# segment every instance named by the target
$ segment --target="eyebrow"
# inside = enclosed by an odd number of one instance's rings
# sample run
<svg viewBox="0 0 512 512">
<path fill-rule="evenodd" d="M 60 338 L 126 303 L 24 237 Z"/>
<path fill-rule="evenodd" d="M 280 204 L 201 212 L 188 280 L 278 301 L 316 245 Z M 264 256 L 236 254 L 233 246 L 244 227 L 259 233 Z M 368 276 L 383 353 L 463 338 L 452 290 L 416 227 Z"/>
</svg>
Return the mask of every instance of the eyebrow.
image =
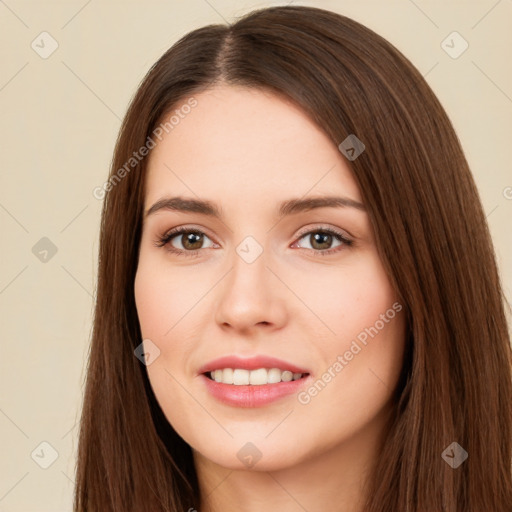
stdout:
<svg viewBox="0 0 512 512">
<path fill-rule="evenodd" d="M 335 208 L 353 208 L 362 211 L 366 211 L 365 205 L 357 201 L 346 197 L 328 196 L 316 197 L 293 199 L 286 200 L 281 203 L 278 210 L 279 216 L 283 216 L 295 214 L 313 209 L 330 207 Z M 196 213 L 220 219 L 222 219 L 222 213 L 219 207 L 211 201 L 199 199 L 178 197 L 167 197 L 157 201 L 145 212 L 145 218 L 161 210 Z"/>
</svg>

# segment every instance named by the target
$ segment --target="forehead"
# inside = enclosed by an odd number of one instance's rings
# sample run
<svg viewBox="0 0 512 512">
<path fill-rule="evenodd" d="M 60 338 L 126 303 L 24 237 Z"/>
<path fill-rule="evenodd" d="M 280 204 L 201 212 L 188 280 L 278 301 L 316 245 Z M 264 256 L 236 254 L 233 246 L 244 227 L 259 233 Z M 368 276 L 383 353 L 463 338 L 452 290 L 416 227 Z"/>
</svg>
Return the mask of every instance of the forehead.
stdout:
<svg viewBox="0 0 512 512">
<path fill-rule="evenodd" d="M 196 196 L 261 208 L 266 203 L 310 193 L 317 195 L 338 193 L 360 202 L 360 193 L 346 161 L 334 143 L 326 135 L 303 111 L 282 97 L 266 91 L 235 86 L 221 85 L 193 96 L 198 103 L 191 109 L 183 109 L 178 122 L 162 136 L 150 154 L 146 182 L 146 204 L 156 201 L 165 194 Z M 180 109 L 179 103 L 173 110 Z"/>
</svg>

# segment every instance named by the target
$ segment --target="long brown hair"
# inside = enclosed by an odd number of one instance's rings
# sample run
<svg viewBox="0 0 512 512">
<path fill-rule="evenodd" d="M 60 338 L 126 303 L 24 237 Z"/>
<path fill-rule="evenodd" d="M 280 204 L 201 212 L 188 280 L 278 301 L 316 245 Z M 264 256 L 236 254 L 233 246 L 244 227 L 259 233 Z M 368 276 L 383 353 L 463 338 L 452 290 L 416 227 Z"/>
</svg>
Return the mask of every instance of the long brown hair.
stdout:
<svg viewBox="0 0 512 512">
<path fill-rule="evenodd" d="M 214 84 L 223 83 L 266 89 L 282 95 L 303 108 L 337 146 L 352 133 L 364 143 L 366 149 L 358 158 L 347 162 L 360 189 L 376 235 L 377 248 L 390 279 L 399 294 L 407 319 L 407 348 L 394 417 L 368 486 L 366 512 L 510 512 L 512 505 L 512 354 L 505 313 L 505 303 L 488 228 L 475 184 L 452 124 L 424 78 L 398 50 L 377 34 L 347 17 L 314 7 L 290 6 L 261 9 L 247 14 L 232 25 L 212 25 L 192 31 L 176 43 L 150 69 L 131 102 L 118 137 L 103 206 L 100 240 L 97 297 L 80 430 L 74 512 L 185 511 L 200 505 L 199 491 L 191 450 L 167 422 L 150 387 L 145 367 L 133 353 L 141 341 L 133 289 L 140 240 L 147 157 L 126 166 L 132 155 L 147 143 L 164 116 Z M 444 460 L 441 453 L 455 441 L 468 453 L 468 459 L 455 469 Z"/>
</svg>

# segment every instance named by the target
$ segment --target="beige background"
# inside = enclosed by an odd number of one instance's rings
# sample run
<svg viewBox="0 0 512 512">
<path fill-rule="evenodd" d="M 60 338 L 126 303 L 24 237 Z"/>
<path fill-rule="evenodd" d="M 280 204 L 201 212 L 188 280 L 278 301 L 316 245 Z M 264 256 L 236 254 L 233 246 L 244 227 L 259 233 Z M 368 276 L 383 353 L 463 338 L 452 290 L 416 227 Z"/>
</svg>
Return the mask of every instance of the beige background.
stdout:
<svg viewBox="0 0 512 512">
<path fill-rule="evenodd" d="M 252 8 L 286 3 L 225 0 L 149 1 L 80 0 L 43 2 L 32 0 L 0 0 L 0 104 L 2 155 L 1 161 L 0 214 L 2 245 L 0 253 L 0 303 L 2 334 L 0 416 L 1 447 L 0 474 L 0 512 L 71 510 L 79 412 L 93 310 L 101 201 L 94 198 L 91 191 L 105 181 L 120 121 L 141 78 L 162 53 L 186 32 L 207 24 L 228 21 Z M 512 0 L 450 1 L 404 0 L 396 1 L 337 1 L 301 2 L 349 15 L 376 31 L 396 45 L 426 77 L 452 119 L 473 170 L 492 231 L 507 296 L 512 297 L 512 245 L 509 234 L 512 209 L 511 137 L 512 129 Z M 456 60 L 447 54 L 440 43 L 455 30 L 470 44 Z M 57 50 L 44 60 L 39 54 L 52 48 L 49 36 L 38 36 L 45 30 L 58 44 Z M 46 236 L 58 250 L 45 256 L 48 241 L 38 242 Z M 462 40 L 454 40 L 452 51 L 461 48 Z M 53 450 L 59 456 L 52 462 Z"/>
</svg>

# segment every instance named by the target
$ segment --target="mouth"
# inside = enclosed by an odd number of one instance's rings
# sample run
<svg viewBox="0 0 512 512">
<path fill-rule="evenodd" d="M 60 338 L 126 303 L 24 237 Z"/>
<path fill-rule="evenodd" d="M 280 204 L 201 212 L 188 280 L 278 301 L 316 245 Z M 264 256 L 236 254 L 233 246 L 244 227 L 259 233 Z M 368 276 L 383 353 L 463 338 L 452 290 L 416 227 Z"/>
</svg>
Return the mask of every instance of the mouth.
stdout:
<svg viewBox="0 0 512 512">
<path fill-rule="evenodd" d="M 293 373 L 288 370 L 282 370 L 278 368 L 259 368 L 254 370 L 223 368 L 202 373 L 199 376 L 203 383 L 208 394 L 217 401 L 225 405 L 238 408 L 253 408 L 265 406 L 297 396 L 300 390 L 311 384 L 312 378 L 309 373 Z"/>
<path fill-rule="evenodd" d="M 283 382 L 287 382 L 296 381 L 307 377 L 310 373 L 293 372 L 289 370 L 283 370 L 279 368 L 261 368 L 250 370 L 239 368 L 220 368 L 214 370 L 202 373 L 205 377 L 218 383 L 237 386 L 253 386 L 274 385 Z"/>
<path fill-rule="evenodd" d="M 248 358 L 237 355 L 229 355 L 215 359 L 205 364 L 198 371 L 198 375 L 203 383 L 207 392 L 211 397 L 225 405 L 242 408 L 261 407 L 280 400 L 289 399 L 312 381 L 312 376 L 310 371 L 293 363 L 267 355 L 254 355 Z"/>
</svg>

